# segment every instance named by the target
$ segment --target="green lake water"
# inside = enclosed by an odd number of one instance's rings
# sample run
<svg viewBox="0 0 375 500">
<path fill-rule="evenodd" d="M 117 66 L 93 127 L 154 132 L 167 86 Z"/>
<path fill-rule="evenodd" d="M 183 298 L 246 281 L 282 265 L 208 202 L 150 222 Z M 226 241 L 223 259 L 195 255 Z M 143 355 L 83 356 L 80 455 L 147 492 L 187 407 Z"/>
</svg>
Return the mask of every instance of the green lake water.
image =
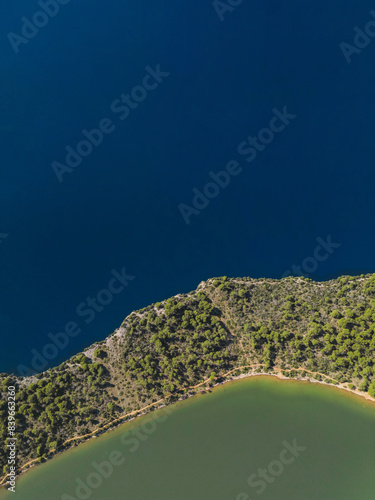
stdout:
<svg viewBox="0 0 375 500">
<path fill-rule="evenodd" d="M 89 498 L 93 500 L 260 500 L 375 500 L 375 405 L 362 399 L 339 390 L 321 385 L 278 380 L 272 377 L 256 377 L 222 385 L 208 394 L 198 396 L 140 418 L 102 436 L 59 455 L 45 464 L 34 468 L 17 480 L 16 494 L 0 491 L 0 499 L 31 500 L 68 500 Z"/>
</svg>

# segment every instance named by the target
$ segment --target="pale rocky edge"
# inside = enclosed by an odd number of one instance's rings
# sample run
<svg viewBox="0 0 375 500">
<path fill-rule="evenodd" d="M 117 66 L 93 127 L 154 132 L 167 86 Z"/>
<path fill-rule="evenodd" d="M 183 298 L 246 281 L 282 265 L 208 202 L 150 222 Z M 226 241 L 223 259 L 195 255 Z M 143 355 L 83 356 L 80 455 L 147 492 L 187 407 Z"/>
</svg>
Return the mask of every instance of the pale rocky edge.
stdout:
<svg viewBox="0 0 375 500">
<path fill-rule="evenodd" d="M 234 321 L 231 307 L 228 300 L 219 297 L 214 282 L 239 284 L 241 288 L 246 287 L 252 291 L 252 296 L 258 294 L 263 296 L 258 306 L 266 316 L 269 310 L 281 311 L 284 304 L 279 295 L 275 295 L 273 290 L 282 288 L 282 295 L 287 293 L 306 296 L 306 292 L 313 299 L 317 296 L 327 293 L 331 297 L 344 283 L 348 290 L 344 295 L 346 302 L 344 307 L 353 305 L 352 296 L 356 295 L 355 305 L 362 302 L 368 305 L 372 302 L 363 292 L 363 288 L 366 283 L 374 280 L 374 274 L 357 277 L 343 277 L 328 282 L 316 283 L 304 278 L 286 278 L 282 280 L 264 279 L 257 280 L 249 278 L 223 280 L 223 278 L 214 278 L 200 283 L 196 291 L 175 296 L 178 301 L 194 298 L 198 292 L 204 292 L 215 307 L 218 303 L 223 311 L 221 318 L 228 332 L 228 345 L 231 353 L 236 358 L 229 370 L 220 370 L 214 378 L 203 378 L 197 385 L 171 395 L 162 399 L 148 397 L 134 385 L 132 393 L 120 398 L 120 385 L 115 381 L 118 376 L 117 365 L 123 362 L 120 348 L 127 336 L 129 318 L 144 317 L 153 309 L 160 317 L 164 312 L 165 300 L 157 306 L 153 305 L 139 311 L 131 313 L 117 330 L 103 341 L 95 343 L 83 351 L 84 356 L 93 362 L 99 361 L 94 354 L 97 349 L 104 349 L 109 357 L 99 362 L 108 370 L 110 375 L 103 400 L 95 425 L 85 425 L 87 433 L 80 432 L 82 426 L 77 427 L 77 432 L 72 435 L 68 433 L 61 436 L 59 447 L 43 453 L 45 459 L 52 457 L 61 450 L 98 435 L 134 417 L 178 400 L 192 396 L 196 393 L 229 380 L 260 374 L 271 374 L 283 378 L 290 366 L 286 366 L 284 373 L 278 365 L 273 369 L 266 369 L 256 353 L 252 352 L 249 340 Z M 375 401 L 368 393 L 351 388 L 348 384 L 353 383 L 358 386 L 360 377 L 343 382 L 337 382 L 335 373 L 321 374 L 317 377 L 302 366 L 297 368 L 294 379 L 307 380 L 332 385 L 364 397 L 371 401 Z M 56 367 L 36 376 L 15 379 L 20 388 L 50 377 L 60 367 Z M 40 457 L 35 457 L 25 454 L 19 464 L 20 472 L 40 461 Z M 77 365 L 74 355 L 68 362 L 63 363 L 64 371 L 76 371 Z M 111 416 L 101 410 L 111 402 L 116 405 L 116 410 Z M 0 382 L 8 376 L 3 373 L 0 377 Z M 374 350 L 372 355 L 373 367 L 375 363 Z M 245 318 L 252 318 L 250 311 Z M 72 441 L 61 446 L 67 439 Z M 260 319 L 253 310 L 253 316 Z M 250 370 L 249 365 L 256 365 Z M 87 436 L 81 439 L 77 436 Z M 227 308 L 222 307 L 226 302 Z M 353 286 L 352 292 L 348 289 Z"/>
</svg>

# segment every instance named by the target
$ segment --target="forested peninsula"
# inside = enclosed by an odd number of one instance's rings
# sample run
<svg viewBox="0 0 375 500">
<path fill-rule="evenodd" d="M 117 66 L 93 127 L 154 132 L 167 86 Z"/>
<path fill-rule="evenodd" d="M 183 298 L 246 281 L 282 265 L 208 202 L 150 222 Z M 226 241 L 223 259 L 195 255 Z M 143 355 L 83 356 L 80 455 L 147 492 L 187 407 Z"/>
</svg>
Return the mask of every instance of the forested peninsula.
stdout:
<svg viewBox="0 0 375 500">
<path fill-rule="evenodd" d="M 220 382 L 245 374 L 268 373 L 293 378 L 322 381 L 352 390 L 371 398 L 375 398 L 375 275 L 363 275 L 356 277 L 345 276 L 326 282 L 314 282 L 304 277 L 288 277 L 281 280 L 220 277 L 201 282 L 195 291 L 179 295 L 131 313 L 114 333 L 58 366 L 27 378 L 1 373 L 0 436 L 2 452 L 0 456 L 2 476 L 8 473 L 7 448 L 8 385 L 15 386 L 16 400 L 17 464 L 18 472 L 36 463 L 44 461 L 56 453 L 79 443 L 137 415 L 192 395 Z"/>
</svg>

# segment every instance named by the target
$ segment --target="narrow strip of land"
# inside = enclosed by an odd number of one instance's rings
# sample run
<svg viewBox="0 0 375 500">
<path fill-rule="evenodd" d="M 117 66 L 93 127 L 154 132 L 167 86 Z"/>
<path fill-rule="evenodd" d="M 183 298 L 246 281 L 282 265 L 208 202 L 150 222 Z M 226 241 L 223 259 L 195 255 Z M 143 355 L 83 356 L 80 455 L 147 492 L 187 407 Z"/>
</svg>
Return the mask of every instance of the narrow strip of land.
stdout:
<svg viewBox="0 0 375 500">
<path fill-rule="evenodd" d="M 165 401 L 169 398 L 178 395 L 183 388 L 180 388 L 179 390 L 164 397 L 155 402 L 148 405 L 142 408 L 123 415 L 105 424 L 89 433 L 71 438 L 65 441 L 57 448 L 49 450 L 48 454 L 54 453 L 60 448 L 71 442 L 87 438 L 129 417 L 133 416 Z M 273 373 L 256 373 L 250 375 L 271 375 L 276 376 L 279 378 L 288 379 L 288 377 L 284 377 L 282 373 L 289 373 L 293 371 L 298 372 L 306 372 L 313 376 L 318 375 L 323 378 L 332 381 L 337 388 L 346 390 L 362 397 L 368 400 L 375 402 L 375 398 L 365 393 L 349 388 L 347 383 L 343 384 L 332 378 L 320 372 L 313 372 L 303 368 L 297 368 L 283 369 L 280 367 L 276 367 L 276 371 Z M 248 365 L 236 367 L 218 378 L 223 379 L 238 370 L 251 369 L 263 367 L 266 365 L 264 364 L 257 363 Z M 23 465 L 19 472 L 18 476 L 31 465 L 40 460 L 39 457 Z M 188 390 L 195 389 L 211 381 L 211 377 L 196 385 L 188 387 Z M 7 473 L 1 480 L 0 485 L 1 486 L 5 483 L 8 476 Z M 328 384 L 327 382 L 315 380 L 315 382 Z"/>
</svg>

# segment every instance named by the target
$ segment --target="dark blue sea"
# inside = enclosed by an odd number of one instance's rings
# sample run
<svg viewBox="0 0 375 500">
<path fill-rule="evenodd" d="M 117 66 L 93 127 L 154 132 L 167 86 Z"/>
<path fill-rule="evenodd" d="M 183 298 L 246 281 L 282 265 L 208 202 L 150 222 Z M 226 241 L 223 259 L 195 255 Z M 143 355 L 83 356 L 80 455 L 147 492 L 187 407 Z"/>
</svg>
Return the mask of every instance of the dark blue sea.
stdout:
<svg viewBox="0 0 375 500">
<path fill-rule="evenodd" d="M 62 3 L 28 0 L 3 0 L 0 7 L 0 134 L 1 140 L 0 203 L 0 371 L 16 370 L 20 365 L 31 367 L 34 354 L 40 354 L 55 334 L 69 328 L 76 333 L 63 348 L 47 351 L 46 366 L 53 366 L 112 332 L 130 311 L 195 288 L 205 278 L 224 275 L 279 278 L 286 274 L 303 273 L 312 279 L 325 280 L 344 274 L 374 273 L 375 219 L 374 185 L 375 177 L 375 23 L 368 25 L 369 36 L 363 30 L 375 17 L 375 2 L 271 0 L 180 0 L 66 0 Z M 77 151 L 77 146 L 98 124 L 108 132 L 91 136 L 99 146 L 83 143 L 80 150 L 88 156 L 68 158 L 73 167 L 66 164 L 67 146 Z M 208 183 L 229 165 L 235 174 L 221 174 L 221 188 Z M 193 197 L 205 189 L 212 198 L 198 195 L 193 206 Z M 181 212 L 181 203 L 188 212 L 188 225 Z M 59 178 L 51 164 L 64 171 Z"/>
</svg>

